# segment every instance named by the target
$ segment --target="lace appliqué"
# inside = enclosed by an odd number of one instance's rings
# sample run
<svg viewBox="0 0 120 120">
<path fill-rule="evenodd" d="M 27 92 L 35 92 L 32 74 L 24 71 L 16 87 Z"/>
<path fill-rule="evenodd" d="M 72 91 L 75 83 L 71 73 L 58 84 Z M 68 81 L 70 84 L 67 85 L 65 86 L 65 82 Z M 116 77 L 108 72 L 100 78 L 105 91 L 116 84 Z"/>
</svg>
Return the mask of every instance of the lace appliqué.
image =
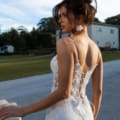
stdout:
<svg viewBox="0 0 120 120">
<path fill-rule="evenodd" d="M 76 104 L 76 106 L 79 102 L 81 98 L 83 101 L 86 96 L 86 87 L 88 83 L 92 73 L 93 73 L 94 69 L 95 69 L 96 65 L 90 70 L 88 72 L 84 73 L 81 69 L 80 63 L 78 61 L 75 65 L 74 75 L 72 84 L 72 88 L 71 95 L 73 98 L 74 104 Z"/>
<path fill-rule="evenodd" d="M 86 87 L 88 83 L 91 76 L 91 75 L 96 67 L 98 65 L 95 65 L 92 69 L 88 70 L 85 74 L 81 69 L 81 66 L 79 62 L 79 60 L 75 65 L 74 70 L 74 74 L 72 84 L 71 96 L 73 101 L 73 103 L 77 105 L 79 102 L 81 98 L 83 101 L 86 96 Z M 53 71 L 53 79 L 54 77 L 53 81 L 53 85 L 52 90 L 53 91 L 58 88 L 58 83 L 59 85 L 58 80 L 58 69 L 56 65 L 57 65 L 57 58 L 55 57 L 52 61 L 52 67 L 54 67 L 52 71 Z M 56 71 L 55 69 L 56 68 Z"/>
</svg>

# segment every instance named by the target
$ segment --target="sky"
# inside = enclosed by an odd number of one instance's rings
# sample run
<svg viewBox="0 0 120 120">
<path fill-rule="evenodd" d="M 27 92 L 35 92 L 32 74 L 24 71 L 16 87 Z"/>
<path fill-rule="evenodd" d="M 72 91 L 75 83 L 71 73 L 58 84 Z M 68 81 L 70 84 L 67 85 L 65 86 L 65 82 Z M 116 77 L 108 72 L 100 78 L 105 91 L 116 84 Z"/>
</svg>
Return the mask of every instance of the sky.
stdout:
<svg viewBox="0 0 120 120">
<path fill-rule="evenodd" d="M 12 28 L 13 28 L 17 29 L 19 26 L 23 26 L 29 31 L 31 31 L 33 27 L 37 28 L 37 24 L 40 20 L 41 18 L 50 17 L 52 16 L 52 8 L 58 3 L 63 0 L 0 0 L 0 32 L 8 31 Z M 98 4 L 98 8 L 96 16 L 101 22 L 104 22 L 105 19 L 109 17 L 114 16 L 118 14 L 120 14 L 120 1 L 118 0 L 97 0 Z"/>
</svg>

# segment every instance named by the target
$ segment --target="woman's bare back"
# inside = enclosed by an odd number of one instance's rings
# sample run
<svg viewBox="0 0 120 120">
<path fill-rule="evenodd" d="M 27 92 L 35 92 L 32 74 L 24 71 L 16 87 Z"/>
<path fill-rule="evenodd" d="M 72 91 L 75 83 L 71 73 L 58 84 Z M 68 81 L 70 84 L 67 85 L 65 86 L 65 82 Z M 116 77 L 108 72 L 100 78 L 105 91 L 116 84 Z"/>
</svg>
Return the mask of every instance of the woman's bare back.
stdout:
<svg viewBox="0 0 120 120">
<path fill-rule="evenodd" d="M 94 41 L 89 38 L 83 39 L 78 39 L 77 37 L 77 39 L 70 37 L 70 38 L 69 40 L 65 40 L 69 42 L 69 41 L 71 42 L 67 44 L 69 45 L 70 43 L 70 46 L 72 42 L 72 46 L 74 46 L 69 48 L 73 49 L 74 53 L 74 58 L 76 62 L 78 60 L 81 66 L 81 70 L 85 73 L 89 70 L 93 68 L 94 66 L 98 64 L 98 62 L 99 50 L 97 46 L 94 42 Z"/>
</svg>

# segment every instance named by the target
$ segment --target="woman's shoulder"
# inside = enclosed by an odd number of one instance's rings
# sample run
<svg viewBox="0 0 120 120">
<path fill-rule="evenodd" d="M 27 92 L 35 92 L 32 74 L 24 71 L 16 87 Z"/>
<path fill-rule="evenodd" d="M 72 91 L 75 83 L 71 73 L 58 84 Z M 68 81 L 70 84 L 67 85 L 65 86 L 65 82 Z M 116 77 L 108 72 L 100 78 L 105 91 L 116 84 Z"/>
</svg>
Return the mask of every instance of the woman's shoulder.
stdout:
<svg viewBox="0 0 120 120">
<path fill-rule="evenodd" d="M 102 55 L 101 51 L 99 47 L 94 41 L 95 40 L 90 40 L 90 46 L 93 51 L 96 52 L 97 55 L 98 53 L 99 59 L 102 59 Z"/>
<path fill-rule="evenodd" d="M 89 46 L 90 45 L 92 49 L 95 49 L 99 51 L 99 46 L 95 43 L 96 42 L 92 39 L 91 38 L 89 44 L 90 42 Z"/>
<path fill-rule="evenodd" d="M 71 46 L 72 46 L 72 39 L 69 37 L 65 37 L 60 39 L 57 41 L 57 46 L 60 46 L 64 48 L 65 46 L 66 49 Z"/>
<path fill-rule="evenodd" d="M 72 39 L 69 37 L 65 37 L 60 39 L 57 41 L 57 49 L 61 49 L 69 51 L 72 51 L 73 49 Z"/>
<path fill-rule="evenodd" d="M 66 37 L 62 38 L 57 41 L 57 45 L 62 44 L 67 44 L 73 42 L 70 40 L 73 40 L 69 37 Z"/>
</svg>

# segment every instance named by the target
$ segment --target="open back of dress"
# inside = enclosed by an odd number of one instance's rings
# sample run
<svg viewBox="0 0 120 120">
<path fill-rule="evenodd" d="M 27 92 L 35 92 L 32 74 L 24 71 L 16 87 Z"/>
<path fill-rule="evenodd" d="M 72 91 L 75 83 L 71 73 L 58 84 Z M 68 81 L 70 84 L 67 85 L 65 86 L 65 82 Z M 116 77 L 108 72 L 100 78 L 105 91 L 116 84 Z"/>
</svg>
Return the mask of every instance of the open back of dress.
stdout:
<svg viewBox="0 0 120 120">
<path fill-rule="evenodd" d="M 86 87 L 92 74 L 95 69 L 97 65 L 95 65 L 92 69 L 88 70 L 85 74 L 81 69 L 81 66 L 79 62 L 79 61 L 75 63 L 74 75 L 72 85 L 71 96 L 67 99 L 61 101 L 50 107 L 48 110 L 45 120 L 93 120 L 93 115 L 91 107 L 88 99 L 86 95 Z M 50 66 L 53 73 L 53 82 L 52 93 L 56 88 L 57 90 L 58 83 L 57 78 L 58 80 L 58 70 L 57 55 L 52 58 Z"/>
</svg>

